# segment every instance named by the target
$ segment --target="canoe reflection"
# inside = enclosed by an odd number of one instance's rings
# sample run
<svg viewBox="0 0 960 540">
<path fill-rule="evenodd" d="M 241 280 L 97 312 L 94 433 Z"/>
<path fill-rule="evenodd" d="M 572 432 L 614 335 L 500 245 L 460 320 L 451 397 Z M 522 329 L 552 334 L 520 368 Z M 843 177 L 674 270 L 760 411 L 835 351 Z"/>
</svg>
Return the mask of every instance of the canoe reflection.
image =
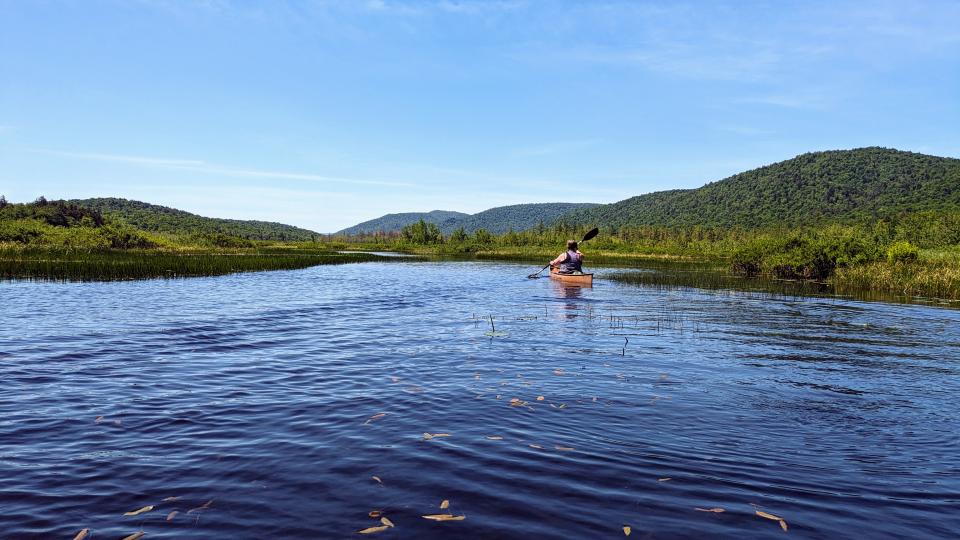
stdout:
<svg viewBox="0 0 960 540">
<path fill-rule="evenodd" d="M 582 298 L 583 291 L 583 287 L 566 285 L 556 281 L 552 281 L 552 288 L 557 298 L 566 301 L 563 305 L 563 309 L 568 311 L 563 314 L 563 318 L 571 319 L 575 318 L 579 315 L 575 312 L 580 309 L 580 303 L 576 301 Z"/>
</svg>

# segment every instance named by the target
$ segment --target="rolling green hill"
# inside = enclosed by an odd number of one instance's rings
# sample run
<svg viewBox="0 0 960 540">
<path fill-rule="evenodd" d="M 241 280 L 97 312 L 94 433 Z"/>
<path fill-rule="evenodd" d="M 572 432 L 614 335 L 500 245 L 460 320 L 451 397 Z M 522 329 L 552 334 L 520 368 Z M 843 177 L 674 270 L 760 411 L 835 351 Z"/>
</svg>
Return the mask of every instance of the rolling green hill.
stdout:
<svg viewBox="0 0 960 540">
<path fill-rule="evenodd" d="M 539 224 L 550 225 L 562 216 L 572 211 L 591 208 L 598 205 L 591 203 L 533 203 L 496 207 L 469 216 L 458 222 L 441 225 L 441 229 L 446 235 L 462 225 L 467 233 L 472 233 L 479 229 L 484 229 L 494 234 L 503 234 L 509 230 L 520 231 L 536 228 Z"/>
<path fill-rule="evenodd" d="M 924 210 L 960 210 L 960 160 L 876 147 L 808 153 L 785 161 L 738 174 L 696 189 L 663 191 L 638 196 L 615 203 L 573 212 L 564 217 L 571 222 L 617 228 L 627 226 L 689 226 L 757 228 L 778 225 L 815 225 L 827 223 L 850 223 L 876 218 L 894 217 Z"/>
<path fill-rule="evenodd" d="M 416 212 L 389 214 L 363 222 L 335 233 L 339 235 L 347 235 L 370 234 L 380 232 L 395 232 L 422 219 L 427 223 L 432 223 L 444 228 L 446 222 L 453 222 L 469 216 L 469 214 L 452 211 L 435 210 L 430 212 Z"/>
<path fill-rule="evenodd" d="M 548 226 L 562 216 L 572 211 L 597 206 L 590 203 L 534 203 L 513 205 L 493 208 L 472 215 L 458 212 L 437 210 L 425 213 L 407 213 L 389 214 L 337 232 L 338 235 L 346 235 L 369 234 L 377 232 L 395 232 L 422 219 L 426 222 L 435 224 L 447 235 L 462 226 L 468 234 L 480 229 L 496 234 L 502 234 L 509 230 L 520 231 L 536 227 L 541 223 Z"/>
<path fill-rule="evenodd" d="M 68 202 L 121 220 L 143 231 L 179 234 L 219 234 L 253 240 L 308 241 L 313 239 L 319 235 L 312 231 L 279 223 L 249 220 L 239 220 L 204 217 L 180 210 L 152 204 L 118 198 L 90 198 L 92 199 L 72 200 Z"/>
</svg>

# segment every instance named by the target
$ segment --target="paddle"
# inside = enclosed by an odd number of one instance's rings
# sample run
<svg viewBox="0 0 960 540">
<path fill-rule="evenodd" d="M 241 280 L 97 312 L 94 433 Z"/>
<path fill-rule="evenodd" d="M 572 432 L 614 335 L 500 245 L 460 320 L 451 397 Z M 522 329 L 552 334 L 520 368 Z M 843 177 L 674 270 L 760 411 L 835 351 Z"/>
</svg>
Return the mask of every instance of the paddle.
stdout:
<svg viewBox="0 0 960 540">
<path fill-rule="evenodd" d="M 581 241 L 581 243 L 589 240 L 595 237 L 599 233 L 599 229 L 595 227 L 586 233 Z M 540 277 L 539 275 L 545 270 L 550 267 L 550 263 L 537 272 L 526 276 L 531 279 L 535 279 Z"/>
</svg>

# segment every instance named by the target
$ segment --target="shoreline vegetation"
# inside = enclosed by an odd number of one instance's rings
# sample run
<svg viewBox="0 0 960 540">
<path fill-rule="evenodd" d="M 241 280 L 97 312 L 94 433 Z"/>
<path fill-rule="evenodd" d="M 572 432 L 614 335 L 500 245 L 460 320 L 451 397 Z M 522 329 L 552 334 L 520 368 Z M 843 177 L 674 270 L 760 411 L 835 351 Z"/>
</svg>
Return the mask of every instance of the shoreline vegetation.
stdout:
<svg viewBox="0 0 960 540">
<path fill-rule="evenodd" d="M 172 226 L 162 231 L 143 230 L 113 215 L 64 201 L 38 200 L 32 203 L 13 204 L 0 197 L 0 279 L 108 280 L 208 276 L 238 272 L 305 268 L 317 265 L 399 259 L 372 254 L 377 251 L 410 253 L 425 258 L 451 258 L 541 263 L 557 255 L 567 239 L 581 236 L 589 227 L 560 223 L 496 235 L 480 229 L 468 234 L 462 227 L 445 236 L 437 225 L 420 220 L 397 232 L 347 236 L 318 235 L 307 241 L 260 239 L 245 238 L 214 230 L 173 232 Z M 950 300 L 960 300 L 960 211 L 918 211 L 899 218 L 864 220 L 854 224 L 801 227 L 664 227 L 644 226 L 600 227 L 602 234 L 585 245 L 588 265 L 634 266 L 641 261 L 664 263 L 694 263 L 715 269 L 726 269 L 731 275 L 808 282 L 829 286 L 840 293 L 860 290 Z"/>
<path fill-rule="evenodd" d="M 960 212 L 915 212 L 901 219 L 863 220 L 858 224 L 811 227 L 724 228 L 688 227 L 600 227 L 601 234 L 584 246 L 587 264 L 630 265 L 637 262 L 694 263 L 726 270 L 734 276 L 751 277 L 825 285 L 843 294 L 861 290 L 910 297 L 960 300 Z M 580 237 L 590 226 L 574 227 L 562 223 L 527 231 L 493 235 L 481 229 L 470 235 L 459 229 L 448 236 L 442 235 L 436 226 L 421 220 L 396 233 L 334 238 L 325 241 L 345 249 L 380 251 L 400 251 L 425 256 L 441 256 L 542 263 L 557 256 L 567 239 Z"/>
<path fill-rule="evenodd" d="M 325 244 L 311 241 L 253 240 L 215 231 L 182 233 L 145 231 L 109 215 L 64 201 L 48 201 L 42 198 L 28 204 L 10 204 L 0 196 L 0 279 L 14 279 L 68 281 L 101 281 L 212 276 L 242 272 L 299 269 L 320 265 L 393 260 L 393 258 L 367 253 L 340 253 Z"/>
</svg>

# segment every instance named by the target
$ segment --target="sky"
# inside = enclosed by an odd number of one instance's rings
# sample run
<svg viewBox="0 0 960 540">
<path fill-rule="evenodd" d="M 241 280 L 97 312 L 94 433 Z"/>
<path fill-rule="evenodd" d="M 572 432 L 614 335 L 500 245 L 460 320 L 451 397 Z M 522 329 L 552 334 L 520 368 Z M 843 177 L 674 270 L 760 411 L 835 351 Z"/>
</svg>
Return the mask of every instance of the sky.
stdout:
<svg viewBox="0 0 960 540">
<path fill-rule="evenodd" d="M 810 151 L 880 146 L 960 158 L 960 1 L 692 2 L 501 0 L 274 0 L 261 2 L 232 0 L 0 0 L 0 193 L 12 201 L 115 196 L 170 206 L 207 216 L 278 221 L 328 233 L 388 213 L 442 209 L 473 213 L 495 206 L 533 202 L 612 202 L 651 191 L 694 187 Z"/>
</svg>

